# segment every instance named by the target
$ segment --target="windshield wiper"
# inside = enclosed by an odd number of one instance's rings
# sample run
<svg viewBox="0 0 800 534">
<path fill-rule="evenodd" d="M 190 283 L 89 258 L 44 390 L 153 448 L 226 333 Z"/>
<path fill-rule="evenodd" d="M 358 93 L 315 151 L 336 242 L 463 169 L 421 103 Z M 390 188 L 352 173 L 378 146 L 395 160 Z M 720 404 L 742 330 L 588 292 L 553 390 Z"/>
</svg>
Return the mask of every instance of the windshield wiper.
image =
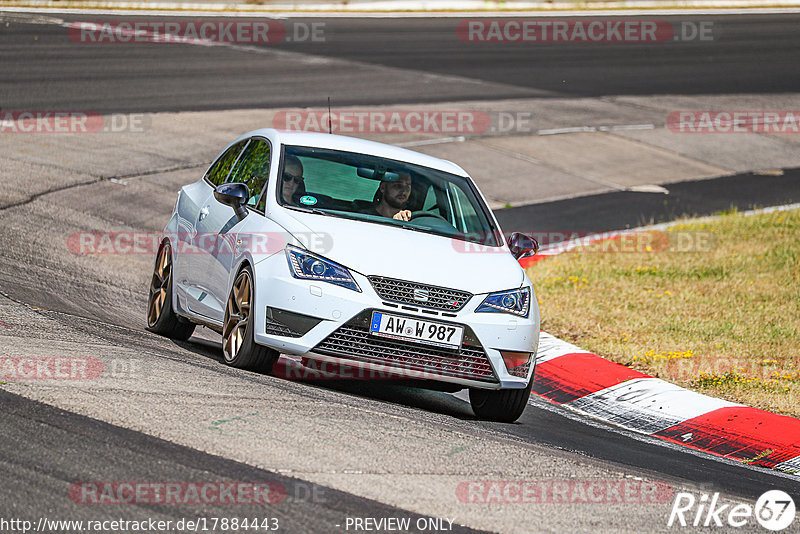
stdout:
<svg viewBox="0 0 800 534">
<path fill-rule="evenodd" d="M 342 216 L 337 214 L 322 210 L 318 208 L 309 208 L 293 206 L 283 206 L 285 207 L 294 210 L 303 212 L 310 213 L 318 214 L 327 216 L 343 218 Z"/>
</svg>

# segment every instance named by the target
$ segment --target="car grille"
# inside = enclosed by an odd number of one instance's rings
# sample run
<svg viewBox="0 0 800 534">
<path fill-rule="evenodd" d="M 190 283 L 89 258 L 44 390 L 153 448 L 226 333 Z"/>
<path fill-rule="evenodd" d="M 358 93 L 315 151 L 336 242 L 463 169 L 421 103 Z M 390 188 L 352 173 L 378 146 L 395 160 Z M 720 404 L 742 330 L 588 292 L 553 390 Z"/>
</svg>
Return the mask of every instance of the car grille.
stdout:
<svg viewBox="0 0 800 534">
<path fill-rule="evenodd" d="M 515 376 L 523 378 L 527 378 L 527 375 L 530 368 L 531 362 L 529 361 L 528 363 L 514 367 L 508 369 L 508 373 L 513 376 Z"/>
<path fill-rule="evenodd" d="M 371 335 L 364 321 L 352 320 L 335 331 L 313 349 L 316 353 L 336 356 L 364 362 L 388 365 L 421 374 L 426 373 L 443 376 L 488 382 L 497 382 L 487 355 L 481 346 L 463 344 L 460 352 L 418 343 L 394 340 Z M 468 327 L 464 338 L 474 337 Z"/>
<path fill-rule="evenodd" d="M 266 322 L 266 333 L 272 335 L 278 335 L 288 337 L 294 337 L 292 338 L 302 337 L 302 335 L 284 324 L 267 317 Z"/>
<path fill-rule="evenodd" d="M 368 278 L 376 292 L 382 298 L 391 301 L 452 312 L 461 310 L 473 295 L 469 292 L 383 277 L 377 276 L 370 276 Z M 421 295 L 427 296 L 427 300 L 420 300 Z"/>
</svg>

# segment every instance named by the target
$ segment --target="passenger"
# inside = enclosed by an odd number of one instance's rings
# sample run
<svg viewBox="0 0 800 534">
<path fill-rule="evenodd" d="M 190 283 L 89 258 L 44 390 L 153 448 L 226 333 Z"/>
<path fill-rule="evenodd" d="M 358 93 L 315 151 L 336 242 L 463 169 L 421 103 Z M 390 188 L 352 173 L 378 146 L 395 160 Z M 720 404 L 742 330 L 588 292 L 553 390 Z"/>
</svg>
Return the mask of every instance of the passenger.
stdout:
<svg viewBox="0 0 800 534">
<path fill-rule="evenodd" d="M 293 197 L 296 193 L 304 191 L 304 178 L 303 173 L 304 171 L 302 163 L 298 157 L 293 155 L 287 155 L 285 159 L 281 187 L 281 195 L 283 203 L 290 204 L 297 204 Z"/>
<path fill-rule="evenodd" d="M 400 178 L 396 181 L 382 181 L 376 193 L 373 205 L 367 213 L 392 218 L 396 220 L 409 221 L 411 217 L 411 211 L 406 208 L 411 195 L 412 187 L 412 182 L 411 175 L 407 173 L 400 173 Z"/>
</svg>

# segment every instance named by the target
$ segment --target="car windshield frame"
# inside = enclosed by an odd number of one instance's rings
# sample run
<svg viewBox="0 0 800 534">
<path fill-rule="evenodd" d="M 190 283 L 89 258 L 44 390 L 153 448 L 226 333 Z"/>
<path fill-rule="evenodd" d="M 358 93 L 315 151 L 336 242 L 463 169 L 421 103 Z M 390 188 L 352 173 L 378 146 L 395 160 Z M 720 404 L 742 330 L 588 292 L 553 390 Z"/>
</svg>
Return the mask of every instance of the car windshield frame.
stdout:
<svg viewBox="0 0 800 534">
<path fill-rule="evenodd" d="M 391 226 L 490 247 L 502 247 L 505 241 L 493 217 L 490 209 L 484 201 L 473 181 L 467 176 L 462 176 L 438 169 L 387 157 L 332 148 L 281 143 L 278 168 L 278 176 L 275 187 L 275 197 L 279 206 L 285 209 L 364 222 Z M 306 206 L 285 202 L 282 195 L 284 167 L 288 148 L 291 154 L 357 167 L 354 163 L 380 162 L 379 166 L 388 169 L 410 169 L 416 177 L 423 178 L 428 184 L 426 189 L 435 188 L 437 181 L 452 185 L 459 189 L 485 229 L 479 239 L 470 233 L 464 233 L 450 223 L 446 222 L 455 231 L 446 231 L 410 221 L 403 221 L 384 216 L 365 213 L 356 208 L 355 200 L 351 201 L 334 199 L 338 202 L 351 202 L 352 210 L 346 210 L 310 205 Z M 360 176 L 365 180 L 374 180 L 379 188 L 381 180 Z M 426 220 L 431 217 L 421 217 Z"/>
</svg>

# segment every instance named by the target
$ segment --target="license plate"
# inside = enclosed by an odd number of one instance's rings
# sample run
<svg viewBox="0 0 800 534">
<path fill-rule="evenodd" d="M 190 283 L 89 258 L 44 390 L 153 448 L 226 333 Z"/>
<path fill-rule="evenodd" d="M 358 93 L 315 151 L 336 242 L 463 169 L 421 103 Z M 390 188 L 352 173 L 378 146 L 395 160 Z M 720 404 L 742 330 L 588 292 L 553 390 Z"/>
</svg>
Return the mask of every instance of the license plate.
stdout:
<svg viewBox="0 0 800 534">
<path fill-rule="evenodd" d="M 446 324 L 414 318 L 394 315 L 381 312 L 373 312 L 370 331 L 373 335 L 401 340 L 406 340 L 456 349 L 460 347 L 464 330 L 463 326 Z"/>
</svg>

